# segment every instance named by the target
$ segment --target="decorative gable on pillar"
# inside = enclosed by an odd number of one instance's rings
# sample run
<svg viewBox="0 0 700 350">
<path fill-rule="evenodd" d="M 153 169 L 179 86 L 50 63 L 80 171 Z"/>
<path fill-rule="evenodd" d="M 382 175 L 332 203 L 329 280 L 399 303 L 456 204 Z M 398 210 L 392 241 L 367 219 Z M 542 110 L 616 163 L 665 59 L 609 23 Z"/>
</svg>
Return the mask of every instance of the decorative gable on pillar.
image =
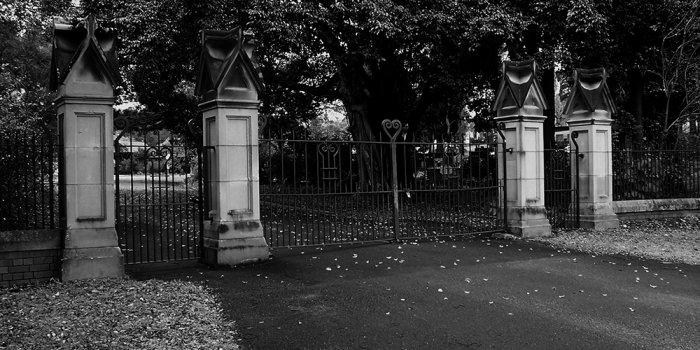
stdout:
<svg viewBox="0 0 700 350">
<path fill-rule="evenodd" d="M 588 116 L 594 113 L 604 113 L 609 118 L 616 110 L 612 96 L 607 85 L 607 71 L 603 68 L 596 68 L 594 69 L 576 69 L 574 73 L 574 83 L 572 89 L 571 95 L 564 109 L 565 114 L 575 118 L 584 114 Z"/>
<path fill-rule="evenodd" d="M 204 101 L 217 100 L 232 100 L 257 101 L 259 92 L 263 91 L 264 87 L 260 73 L 253 61 L 252 56 L 253 47 L 251 42 L 245 40 L 241 27 L 228 31 L 203 30 L 202 35 L 202 50 L 199 73 L 195 91 L 196 94 L 203 97 Z"/>
<path fill-rule="evenodd" d="M 537 63 L 533 60 L 525 61 L 513 61 L 503 62 L 502 69 L 502 77 L 492 109 L 496 113 L 496 117 L 519 116 L 542 116 L 545 109 L 549 108 L 537 76 L 538 70 Z"/>
<path fill-rule="evenodd" d="M 53 44 L 50 77 L 50 90 L 60 90 L 60 95 L 69 96 L 101 97 L 106 96 L 111 98 L 114 94 L 114 87 L 122 83 L 118 69 L 115 44 L 116 40 L 116 33 L 109 29 L 98 27 L 94 15 L 89 15 L 85 20 L 74 25 L 59 23 L 54 23 L 54 40 Z"/>
<path fill-rule="evenodd" d="M 207 158 L 208 179 L 207 194 L 210 219 L 204 223 L 202 249 L 203 261 L 211 265 L 232 265 L 269 259 L 269 250 L 260 220 L 260 207 L 258 133 L 259 94 L 263 89 L 262 80 L 252 58 L 253 45 L 251 41 L 245 40 L 243 30 L 237 28 L 230 31 L 203 30 L 201 39 L 202 47 L 199 72 L 195 93 L 203 99 L 199 106 L 202 112 L 203 144 L 212 151 Z"/>
</svg>

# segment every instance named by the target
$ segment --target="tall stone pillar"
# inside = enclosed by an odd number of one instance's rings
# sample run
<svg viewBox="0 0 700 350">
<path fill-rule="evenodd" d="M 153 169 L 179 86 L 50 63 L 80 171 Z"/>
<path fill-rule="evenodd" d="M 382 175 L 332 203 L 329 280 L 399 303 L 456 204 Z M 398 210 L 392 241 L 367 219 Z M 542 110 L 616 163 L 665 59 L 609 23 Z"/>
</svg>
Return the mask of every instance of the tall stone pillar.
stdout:
<svg viewBox="0 0 700 350">
<path fill-rule="evenodd" d="M 269 259 L 269 249 L 264 237 L 260 219 L 258 149 L 258 94 L 263 88 L 261 77 L 252 59 L 252 43 L 245 41 L 242 30 L 236 29 L 231 31 L 203 31 L 202 36 L 202 52 L 196 93 L 203 98 L 199 106 L 202 111 L 204 144 L 207 148 L 208 198 L 207 204 L 209 219 L 205 224 L 203 260 L 209 265 L 233 265 Z"/>
<path fill-rule="evenodd" d="M 55 102 L 57 107 L 59 133 L 63 144 L 65 191 L 65 234 L 61 277 L 65 280 L 119 276 L 123 276 L 123 256 L 119 248 L 115 226 L 115 209 L 113 147 L 112 139 L 113 121 L 114 87 L 121 82 L 116 65 L 115 33 L 97 26 L 94 17 L 89 16 L 85 21 L 76 25 L 55 24 L 52 58 L 51 88 L 58 91 L 58 97 Z"/>
<path fill-rule="evenodd" d="M 545 236 L 551 234 L 551 227 L 547 218 L 544 200 L 544 166 L 543 135 L 544 111 L 548 106 L 537 77 L 538 67 L 533 60 L 518 62 L 504 62 L 502 68 L 502 78 L 493 107 L 496 122 L 505 124 L 504 133 L 508 148 L 513 150 L 505 153 L 505 169 L 502 165 L 504 154 L 499 152 L 499 175 L 502 181 L 505 176 L 506 191 L 501 203 L 506 205 L 507 224 L 510 232 L 523 237 Z"/>
<path fill-rule="evenodd" d="M 615 111 L 614 103 L 606 82 L 607 74 L 603 68 L 595 69 L 576 69 L 574 77 L 574 82 L 571 95 L 565 108 L 571 133 L 578 133 L 579 152 L 584 156 L 579 162 L 579 176 L 577 180 L 579 185 L 580 219 L 582 228 L 602 229 L 619 227 L 619 222 L 612 206 L 612 159 L 611 116 Z"/>
</svg>

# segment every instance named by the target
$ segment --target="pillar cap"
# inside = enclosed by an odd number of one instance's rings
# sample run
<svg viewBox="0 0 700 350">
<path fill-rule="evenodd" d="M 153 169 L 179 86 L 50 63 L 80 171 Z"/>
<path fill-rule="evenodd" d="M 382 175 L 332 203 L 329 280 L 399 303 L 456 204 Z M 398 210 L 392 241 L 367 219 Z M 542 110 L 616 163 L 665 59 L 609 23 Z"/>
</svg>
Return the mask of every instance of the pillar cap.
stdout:
<svg viewBox="0 0 700 350">
<path fill-rule="evenodd" d="M 247 109 L 251 109 L 258 110 L 261 101 L 255 100 L 246 100 L 224 99 L 210 99 L 202 102 L 198 104 L 199 110 L 205 111 L 213 109 L 226 108 Z"/>
<path fill-rule="evenodd" d="M 105 77 L 110 87 L 121 85 L 122 81 L 119 73 L 116 52 L 116 32 L 109 28 L 98 27 L 97 21 L 94 15 L 90 14 L 85 19 L 74 24 L 70 24 L 54 21 L 54 36 L 53 40 L 49 89 L 56 90 L 67 81 L 74 67 L 83 65 L 90 68 L 92 76 L 98 80 Z"/>
<path fill-rule="evenodd" d="M 259 92 L 264 90 L 262 76 L 252 56 L 253 48 L 253 42 L 246 39 L 242 29 L 238 27 L 230 31 L 202 30 L 201 39 L 202 48 L 199 72 L 195 90 L 195 94 L 202 97 L 205 101 L 212 100 L 257 100 Z"/>
<path fill-rule="evenodd" d="M 574 83 L 572 87 L 572 91 L 564 109 L 564 114 L 571 116 L 586 114 L 586 115 L 595 114 L 607 115 L 608 117 L 616 112 L 615 104 L 607 84 L 607 78 L 608 74 L 604 68 L 596 68 L 592 69 L 576 69 L 574 72 Z"/>
<path fill-rule="evenodd" d="M 543 115 L 544 110 L 548 109 L 549 107 L 537 76 L 538 70 L 538 66 L 534 60 L 527 60 L 525 61 L 507 61 L 502 63 L 502 76 L 493 106 L 492 111 L 496 112 L 496 118 L 517 115 Z"/>
</svg>

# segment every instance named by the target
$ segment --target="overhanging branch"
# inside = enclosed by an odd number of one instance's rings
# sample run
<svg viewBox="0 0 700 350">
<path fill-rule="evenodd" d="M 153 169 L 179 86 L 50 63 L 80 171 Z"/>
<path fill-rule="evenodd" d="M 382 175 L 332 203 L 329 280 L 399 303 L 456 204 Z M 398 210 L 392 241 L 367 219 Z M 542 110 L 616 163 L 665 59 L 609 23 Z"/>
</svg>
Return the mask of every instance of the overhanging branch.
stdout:
<svg viewBox="0 0 700 350">
<path fill-rule="evenodd" d="M 337 88 L 338 82 L 338 74 L 336 73 L 318 86 L 310 85 L 298 82 L 286 81 L 281 83 L 281 85 L 287 88 L 295 90 L 300 91 L 306 92 L 315 96 L 327 98 L 332 99 L 336 99 L 340 98 L 340 94 Z"/>
</svg>

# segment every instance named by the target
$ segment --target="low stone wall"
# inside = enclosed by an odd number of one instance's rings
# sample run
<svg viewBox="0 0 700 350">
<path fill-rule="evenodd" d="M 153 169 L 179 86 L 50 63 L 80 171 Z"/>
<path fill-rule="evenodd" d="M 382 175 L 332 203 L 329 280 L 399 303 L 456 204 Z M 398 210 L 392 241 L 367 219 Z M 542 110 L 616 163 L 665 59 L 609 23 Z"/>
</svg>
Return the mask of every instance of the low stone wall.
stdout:
<svg viewBox="0 0 700 350">
<path fill-rule="evenodd" d="M 696 216 L 700 216 L 700 198 L 687 198 L 683 199 L 665 199 L 643 200 L 617 201 L 613 202 L 613 207 L 619 219 L 638 219 L 666 217 Z"/>
<path fill-rule="evenodd" d="M 61 240 L 61 230 L 19 230 L 17 231 L 6 231 L 0 232 L 0 287 L 9 287 L 13 285 L 20 285 L 33 282 L 46 281 L 52 278 L 60 278 Z"/>
</svg>

